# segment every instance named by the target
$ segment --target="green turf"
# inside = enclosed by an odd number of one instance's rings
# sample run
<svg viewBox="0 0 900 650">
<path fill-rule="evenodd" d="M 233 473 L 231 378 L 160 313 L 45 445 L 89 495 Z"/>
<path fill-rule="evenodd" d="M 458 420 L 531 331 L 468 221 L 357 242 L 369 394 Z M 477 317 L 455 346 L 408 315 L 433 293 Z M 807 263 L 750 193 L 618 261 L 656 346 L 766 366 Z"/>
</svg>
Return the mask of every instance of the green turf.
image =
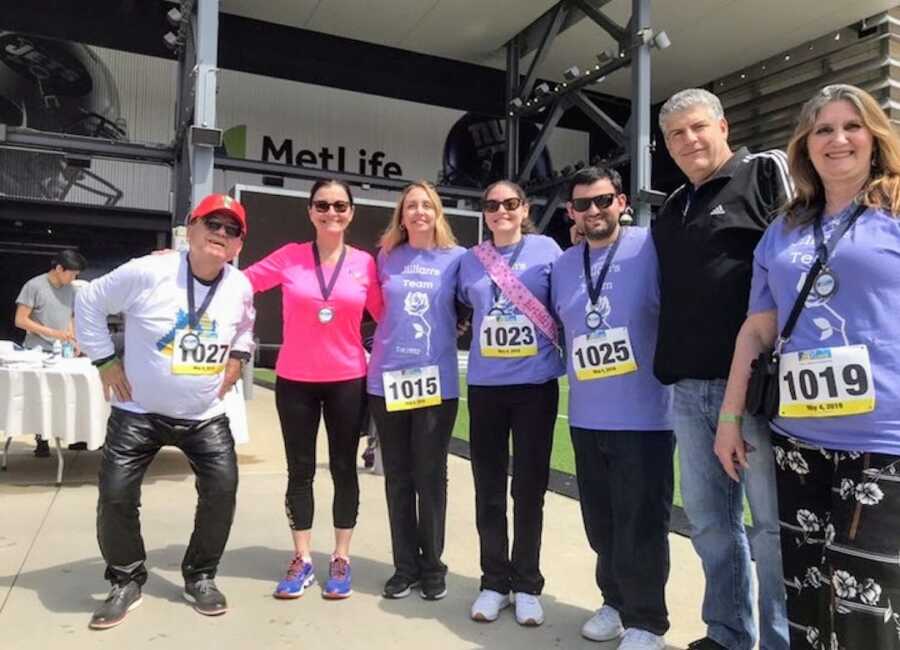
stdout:
<svg viewBox="0 0 900 650">
<path fill-rule="evenodd" d="M 575 475 L 575 463 L 567 419 L 558 416 L 555 427 L 553 448 L 551 458 L 551 468 L 564 473 Z M 460 374 L 460 390 L 461 402 L 453 432 L 454 437 L 464 440 L 468 440 L 469 428 L 469 417 L 466 401 L 467 389 L 464 372 Z M 560 397 L 559 412 L 562 416 L 568 413 L 568 406 L 569 388 L 567 378 L 560 378 Z M 675 484 L 674 504 L 680 507 L 683 503 L 680 492 L 680 471 L 677 454 L 674 460 Z M 275 373 L 269 369 L 255 368 L 254 373 L 256 378 L 271 382 L 275 382 Z M 745 502 L 745 520 L 749 525 L 750 521 L 749 508 Z"/>
</svg>

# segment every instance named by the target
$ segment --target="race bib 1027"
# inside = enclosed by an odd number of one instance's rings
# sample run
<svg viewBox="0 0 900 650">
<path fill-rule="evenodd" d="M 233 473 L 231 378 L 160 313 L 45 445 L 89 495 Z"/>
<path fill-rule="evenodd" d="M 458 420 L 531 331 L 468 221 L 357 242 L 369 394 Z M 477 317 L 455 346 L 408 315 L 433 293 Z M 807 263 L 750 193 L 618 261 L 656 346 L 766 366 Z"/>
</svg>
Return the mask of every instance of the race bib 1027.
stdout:
<svg viewBox="0 0 900 650">
<path fill-rule="evenodd" d="M 224 371 L 230 348 L 229 344 L 219 341 L 214 334 L 183 329 L 178 329 L 175 334 L 172 355 L 172 373 L 178 375 L 215 375 Z"/>
</svg>

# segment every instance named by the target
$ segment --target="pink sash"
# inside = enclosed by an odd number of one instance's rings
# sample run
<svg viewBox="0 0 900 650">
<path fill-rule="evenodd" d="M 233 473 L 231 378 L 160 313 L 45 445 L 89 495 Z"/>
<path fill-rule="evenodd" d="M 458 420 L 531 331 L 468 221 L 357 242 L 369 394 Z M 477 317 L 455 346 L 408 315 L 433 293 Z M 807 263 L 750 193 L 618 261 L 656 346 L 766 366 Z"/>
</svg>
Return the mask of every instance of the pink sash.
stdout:
<svg viewBox="0 0 900 650">
<path fill-rule="evenodd" d="M 514 273 L 505 259 L 497 250 L 489 239 L 484 241 L 472 249 L 475 255 L 484 267 L 489 276 L 500 289 L 503 295 L 523 314 L 528 317 L 553 345 L 559 350 L 559 339 L 556 323 L 547 309 L 521 281 Z"/>
</svg>

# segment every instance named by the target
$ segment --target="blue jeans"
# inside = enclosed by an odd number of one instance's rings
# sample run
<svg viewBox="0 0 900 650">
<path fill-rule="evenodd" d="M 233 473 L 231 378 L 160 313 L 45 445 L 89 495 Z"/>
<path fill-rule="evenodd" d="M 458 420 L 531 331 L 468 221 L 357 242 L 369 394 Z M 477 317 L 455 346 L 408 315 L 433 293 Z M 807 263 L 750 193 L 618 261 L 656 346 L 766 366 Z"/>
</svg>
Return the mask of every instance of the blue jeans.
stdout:
<svg viewBox="0 0 900 650">
<path fill-rule="evenodd" d="M 760 650 L 789 650 L 786 602 L 781 560 L 774 459 L 768 424 L 764 419 L 745 416 L 742 430 L 745 441 L 755 449 L 748 456 L 749 469 L 743 471 L 742 482 L 737 484 L 726 475 L 713 451 L 718 415 L 724 395 L 725 381 L 684 379 L 676 383 L 674 389 L 675 432 L 679 457 L 681 489 L 685 510 L 692 527 L 692 543 L 702 562 L 706 582 L 702 612 L 708 636 L 730 650 L 751 650 L 756 645 L 757 631 L 753 615 L 751 575 L 751 550 L 755 560 L 759 590 Z M 749 535 L 743 524 L 743 497 L 745 488 L 752 513 L 753 527 Z"/>
</svg>

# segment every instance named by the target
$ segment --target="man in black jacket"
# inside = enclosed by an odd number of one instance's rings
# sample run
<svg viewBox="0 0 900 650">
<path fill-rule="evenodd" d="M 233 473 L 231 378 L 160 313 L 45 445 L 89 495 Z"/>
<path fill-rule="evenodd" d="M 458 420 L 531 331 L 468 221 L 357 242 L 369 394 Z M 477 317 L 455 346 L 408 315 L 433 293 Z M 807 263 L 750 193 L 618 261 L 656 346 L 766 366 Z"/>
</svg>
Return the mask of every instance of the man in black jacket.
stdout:
<svg viewBox="0 0 900 650">
<path fill-rule="evenodd" d="M 653 371 L 661 382 L 674 385 L 675 433 L 678 447 L 684 508 L 692 526 L 692 542 L 702 561 L 706 582 L 702 613 L 708 635 L 688 646 L 694 650 L 751 650 L 757 643 L 757 628 L 752 614 L 751 551 L 756 563 L 759 592 L 759 642 L 762 650 L 787 650 L 789 646 L 781 563 L 773 455 L 766 421 L 742 414 L 720 413 L 735 340 L 747 310 L 754 249 L 769 222 L 791 192 L 785 155 L 777 150 L 752 155 L 745 147 L 733 152 L 728 143 L 728 126 L 718 97 L 702 89 L 687 89 L 674 94 L 662 107 L 659 118 L 668 151 L 689 181 L 670 195 L 654 222 L 653 233 L 660 265 L 661 285 L 660 323 Z M 741 422 L 750 466 L 738 484 L 726 475 L 713 451 L 718 419 Z M 743 497 L 746 489 L 754 524 L 749 537 L 743 525 Z"/>
</svg>

